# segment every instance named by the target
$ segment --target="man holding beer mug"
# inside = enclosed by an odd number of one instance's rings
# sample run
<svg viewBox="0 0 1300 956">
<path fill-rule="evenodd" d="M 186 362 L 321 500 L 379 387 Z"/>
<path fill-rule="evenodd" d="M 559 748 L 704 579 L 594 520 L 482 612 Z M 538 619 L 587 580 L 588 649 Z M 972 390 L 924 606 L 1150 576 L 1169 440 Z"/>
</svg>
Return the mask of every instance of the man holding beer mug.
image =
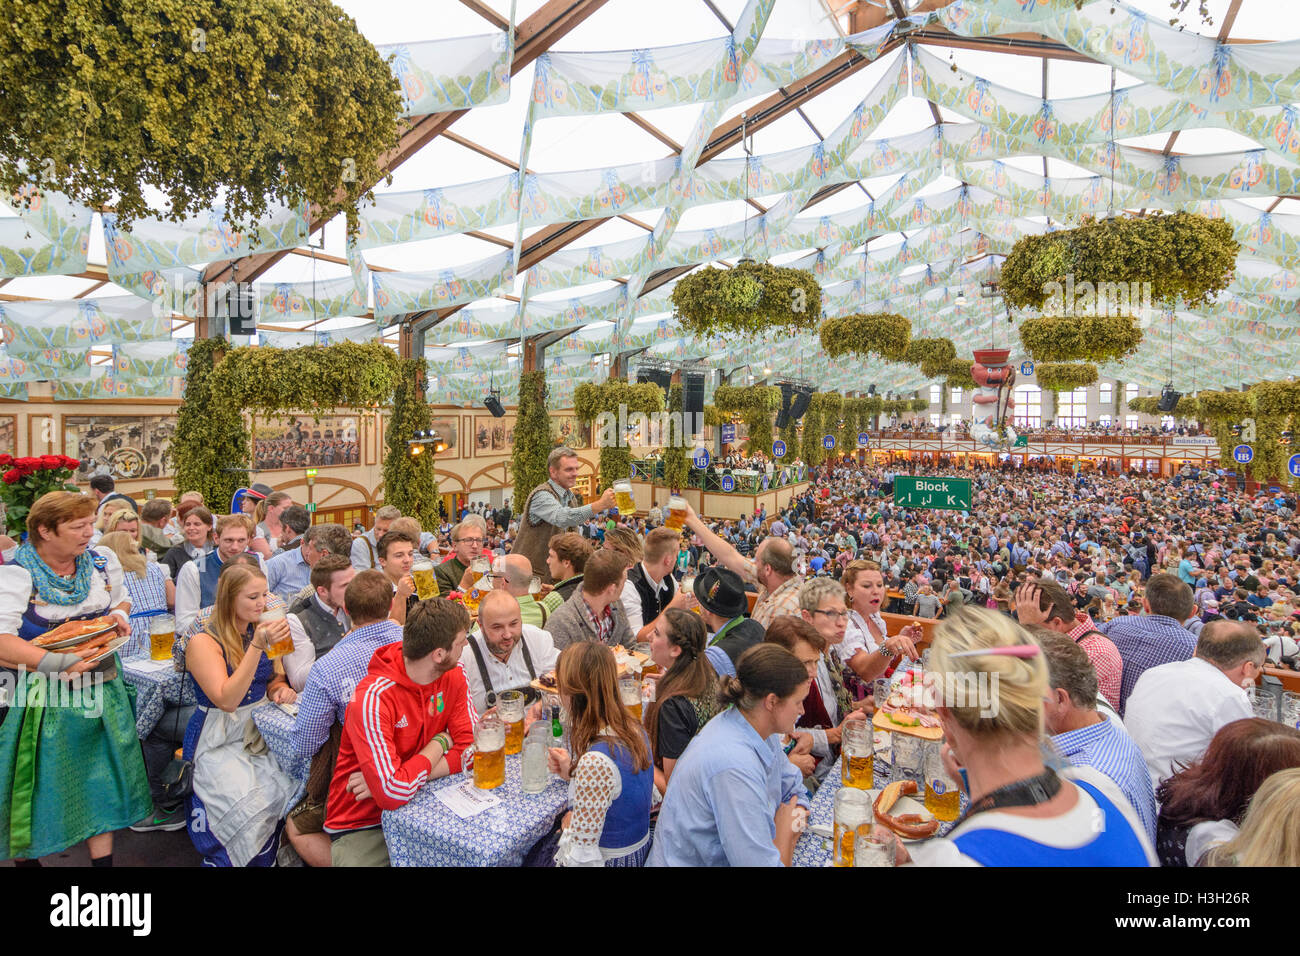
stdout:
<svg viewBox="0 0 1300 956">
<path fill-rule="evenodd" d="M 392 585 L 394 592 L 392 608 L 392 618 L 400 623 L 404 623 L 409 609 L 418 601 L 415 584 L 410 572 L 413 565 L 416 542 L 411 536 L 399 531 L 389 531 L 380 539 L 377 550 L 381 569 Z"/>
<path fill-rule="evenodd" d="M 481 556 L 486 539 L 486 523 L 479 515 L 469 515 L 453 528 L 451 535 L 454 553 L 449 559 L 435 568 L 435 576 L 440 595 L 444 595 L 454 590 L 467 590 L 477 584 L 477 579 L 471 569 L 475 560 Z"/>
<path fill-rule="evenodd" d="M 523 624 L 518 601 L 503 589 L 486 592 L 479 606 L 479 626 L 468 638 L 468 650 L 464 666 L 472 701 L 477 712 L 482 713 L 494 704 L 488 697 L 508 690 L 521 690 L 531 697 L 536 695 L 528 685 L 538 676 L 554 669 L 558 653 L 550 634 L 536 626 Z"/>
<path fill-rule="evenodd" d="M 361 706 L 347 706 L 342 739 L 329 792 L 325 828 L 331 835 L 331 866 L 388 866 L 389 860 L 381 823 L 383 811 L 403 807 L 427 781 L 462 771 L 461 755 L 472 744 L 474 717 L 464 670 L 458 666 L 470 623 L 468 612 L 459 604 L 440 597 L 417 603 L 404 626 L 401 644 L 387 644 L 374 652 L 366 678 L 356 687 L 354 698 Z"/>
<path fill-rule="evenodd" d="M 531 491 L 522 509 L 518 535 L 512 548 L 513 553 L 523 554 L 544 583 L 553 583 L 547 563 L 547 552 L 551 537 L 566 529 L 579 527 L 596 513 L 608 510 L 615 505 L 616 498 L 613 489 L 607 489 L 598 500 L 589 505 L 575 506 L 576 497 L 571 490 L 576 482 L 580 465 L 577 453 L 571 448 L 562 446 L 552 450 L 548 457 L 549 480 Z"/>
</svg>

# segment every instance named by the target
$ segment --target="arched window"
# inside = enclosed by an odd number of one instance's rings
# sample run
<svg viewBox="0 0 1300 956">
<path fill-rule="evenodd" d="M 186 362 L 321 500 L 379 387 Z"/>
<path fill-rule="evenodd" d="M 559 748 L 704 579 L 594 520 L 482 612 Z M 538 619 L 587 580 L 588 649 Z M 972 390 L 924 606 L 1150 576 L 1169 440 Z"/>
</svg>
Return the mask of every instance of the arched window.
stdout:
<svg viewBox="0 0 1300 956">
<path fill-rule="evenodd" d="M 1069 392 L 1058 393 L 1057 404 L 1056 423 L 1058 427 L 1065 428 L 1083 427 L 1087 425 L 1087 387 L 1081 387 Z"/>
<path fill-rule="evenodd" d="M 1023 385 L 1015 388 L 1014 395 L 1013 423 L 1025 427 L 1040 427 L 1042 422 L 1042 391 L 1037 385 Z"/>
</svg>

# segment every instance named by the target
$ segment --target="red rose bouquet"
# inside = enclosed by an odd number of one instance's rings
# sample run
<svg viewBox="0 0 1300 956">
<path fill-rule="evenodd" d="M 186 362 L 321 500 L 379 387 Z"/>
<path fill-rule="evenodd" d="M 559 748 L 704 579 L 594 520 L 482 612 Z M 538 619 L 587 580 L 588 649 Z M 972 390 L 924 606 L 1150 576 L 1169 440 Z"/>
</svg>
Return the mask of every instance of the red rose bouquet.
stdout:
<svg viewBox="0 0 1300 956">
<path fill-rule="evenodd" d="M 4 470 L 0 478 L 0 500 L 4 505 L 7 530 L 11 536 L 18 537 L 26 528 L 26 518 L 32 504 L 42 496 L 52 491 L 79 491 L 70 481 L 74 472 L 80 465 L 79 460 L 62 455 L 50 455 L 16 458 L 8 454 L 0 454 L 0 469 Z"/>
</svg>

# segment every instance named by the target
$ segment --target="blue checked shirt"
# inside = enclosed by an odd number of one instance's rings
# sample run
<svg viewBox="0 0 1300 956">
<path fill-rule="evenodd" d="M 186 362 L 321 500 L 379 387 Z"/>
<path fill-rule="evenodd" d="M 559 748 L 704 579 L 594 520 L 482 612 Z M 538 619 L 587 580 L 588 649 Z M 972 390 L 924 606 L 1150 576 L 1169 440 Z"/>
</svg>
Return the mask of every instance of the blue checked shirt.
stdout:
<svg viewBox="0 0 1300 956">
<path fill-rule="evenodd" d="M 1123 727 L 1102 714 L 1102 720 L 1097 724 L 1053 736 L 1052 740 L 1062 755 L 1074 765 L 1092 767 L 1113 780 L 1137 812 L 1153 845 L 1156 839 L 1157 807 L 1150 776 L 1142 753 Z"/>
<path fill-rule="evenodd" d="M 295 754 L 306 759 L 312 759 L 328 737 L 333 722 L 344 722 L 346 708 L 357 685 L 366 677 L 372 656 L 379 648 L 402 639 L 402 626 L 390 618 L 353 630 L 313 666 L 298 702 L 299 710 L 291 738 Z"/>
<path fill-rule="evenodd" d="M 1142 674 L 1150 668 L 1191 658 L 1195 652 L 1197 639 L 1177 621 L 1167 616 L 1149 615 L 1118 617 L 1098 629 L 1111 639 L 1119 651 L 1123 664 L 1119 710 L 1123 718 L 1128 697 Z"/>
<path fill-rule="evenodd" d="M 276 555 L 266 562 L 268 589 L 286 602 L 290 602 L 295 594 L 309 584 L 311 568 L 304 559 L 300 548 L 296 547 Z"/>
</svg>

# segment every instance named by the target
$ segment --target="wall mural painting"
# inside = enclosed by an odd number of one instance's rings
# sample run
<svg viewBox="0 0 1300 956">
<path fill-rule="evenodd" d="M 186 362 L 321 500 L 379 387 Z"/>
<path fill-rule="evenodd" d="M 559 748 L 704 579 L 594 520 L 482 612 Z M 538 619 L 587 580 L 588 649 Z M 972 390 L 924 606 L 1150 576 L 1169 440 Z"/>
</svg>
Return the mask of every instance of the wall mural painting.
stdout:
<svg viewBox="0 0 1300 956">
<path fill-rule="evenodd" d="M 509 454 L 512 448 L 516 416 L 509 415 L 501 418 L 495 418 L 491 416 L 476 416 L 474 423 L 474 448 L 476 457 L 486 457 Z"/>
<path fill-rule="evenodd" d="M 158 478 L 164 475 L 164 456 L 169 447 L 176 428 L 176 417 L 169 416 L 64 416 L 64 454 L 79 459 L 82 463 L 76 478 L 83 481 L 98 472 L 106 472 L 116 479 Z"/>
<path fill-rule="evenodd" d="M 565 445 L 576 450 L 582 450 L 589 447 L 587 429 L 574 416 L 551 416 L 551 429 L 552 439 L 559 444 Z"/>
<path fill-rule="evenodd" d="M 309 415 L 293 415 L 284 418 L 253 422 L 254 470 L 263 471 L 360 464 L 359 418 L 355 415 L 323 416 L 318 420 Z"/>
</svg>

